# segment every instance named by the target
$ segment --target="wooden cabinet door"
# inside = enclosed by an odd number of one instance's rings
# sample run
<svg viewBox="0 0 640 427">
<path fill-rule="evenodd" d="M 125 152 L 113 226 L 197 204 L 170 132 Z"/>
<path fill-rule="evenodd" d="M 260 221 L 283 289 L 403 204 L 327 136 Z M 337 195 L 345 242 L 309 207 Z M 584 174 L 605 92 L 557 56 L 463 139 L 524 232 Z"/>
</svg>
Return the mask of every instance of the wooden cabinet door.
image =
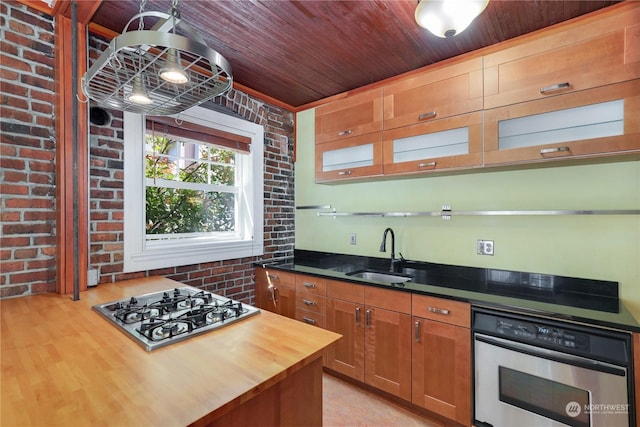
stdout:
<svg viewBox="0 0 640 427">
<path fill-rule="evenodd" d="M 263 309 L 292 318 L 296 317 L 295 309 L 296 305 L 295 294 L 295 273 L 291 273 L 278 270 L 271 270 L 263 268 L 256 268 L 255 273 L 256 307 Z"/>
<path fill-rule="evenodd" d="M 584 90 L 640 77 L 640 3 L 635 7 L 631 7 L 624 13 L 603 14 L 594 19 L 585 20 L 582 24 L 563 31 L 547 32 L 524 43 L 484 56 L 484 108 L 487 109 Z"/>
<path fill-rule="evenodd" d="M 413 316 L 414 332 L 412 350 L 412 399 L 413 403 L 465 425 L 471 425 L 471 335 L 469 329 L 444 323 L 433 321 Z"/>
<path fill-rule="evenodd" d="M 625 82 L 584 91 L 489 110 L 485 112 L 485 164 L 497 164 L 539 162 L 640 151 L 640 78 Z"/>
<path fill-rule="evenodd" d="M 457 115 L 481 110 L 483 106 L 483 89 L 482 58 L 478 57 L 446 66 L 438 66 L 404 78 L 396 82 L 384 87 L 384 130 L 388 130 L 409 125 L 436 120 Z"/>
<path fill-rule="evenodd" d="M 408 314 L 366 306 L 365 314 L 365 383 L 406 400 L 411 401 L 411 316 Z"/>
<path fill-rule="evenodd" d="M 330 298 L 327 302 L 327 329 L 334 332 L 341 334 L 342 338 L 333 346 L 328 350 L 327 354 L 326 367 L 355 379 L 364 383 L 364 325 L 363 321 L 364 311 L 361 305 L 356 303 Z"/>
<path fill-rule="evenodd" d="M 451 169 L 468 168 L 482 165 L 483 157 L 483 133 L 482 112 L 475 112 L 434 121 L 395 129 L 383 132 L 383 156 L 384 162 L 383 169 L 385 175 L 396 174 L 423 173 Z"/>
<path fill-rule="evenodd" d="M 316 144 L 339 140 L 370 133 L 380 132 L 382 128 L 383 112 L 382 89 L 375 89 L 353 95 L 348 95 L 344 98 L 327 103 L 316 108 L 315 117 Z"/>
<path fill-rule="evenodd" d="M 316 182 L 323 182 L 345 180 L 357 178 L 381 175 L 383 171 L 382 140 L 382 134 L 378 132 L 322 144 L 315 144 L 315 174 Z"/>
</svg>

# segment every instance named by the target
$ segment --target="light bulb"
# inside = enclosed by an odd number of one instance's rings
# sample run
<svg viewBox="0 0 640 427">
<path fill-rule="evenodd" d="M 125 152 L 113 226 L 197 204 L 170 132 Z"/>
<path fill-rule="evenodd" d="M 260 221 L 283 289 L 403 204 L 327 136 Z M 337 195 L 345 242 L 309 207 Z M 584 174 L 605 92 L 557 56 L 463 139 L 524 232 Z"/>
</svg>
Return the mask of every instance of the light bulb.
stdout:
<svg viewBox="0 0 640 427">
<path fill-rule="evenodd" d="M 162 79 L 170 83 L 179 84 L 186 84 L 189 80 L 188 76 L 183 68 L 179 64 L 179 56 L 174 48 L 170 48 L 167 53 L 167 60 L 165 66 L 160 70 L 159 75 Z"/>
<path fill-rule="evenodd" d="M 131 102 L 136 104 L 143 105 L 148 105 L 153 103 L 153 100 L 149 96 L 143 83 L 140 75 L 137 75 L 134 80 L 133 87 L 131 92 L 127 99 Z"/>
</svg>

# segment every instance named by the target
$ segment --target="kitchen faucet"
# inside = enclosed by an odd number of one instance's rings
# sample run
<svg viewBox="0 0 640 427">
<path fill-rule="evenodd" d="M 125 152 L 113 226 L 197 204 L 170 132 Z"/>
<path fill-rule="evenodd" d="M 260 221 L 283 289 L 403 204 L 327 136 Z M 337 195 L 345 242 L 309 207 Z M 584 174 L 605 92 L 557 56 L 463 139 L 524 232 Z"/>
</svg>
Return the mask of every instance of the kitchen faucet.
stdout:
<svg viewBox="0 0 640 427">
<path fill-rule="evenodd" d="M 380 247 L 380 252 L 386 252 L 386 245 L 387 235 L 390 231 L 391 237 L 391 259 L 390 272 L 395 272 L 395 264 L 401 260 L 395 258 L 395 236 L 392 228 L 386 228 L 384 231 L 382 241 Z"/>
</svg>

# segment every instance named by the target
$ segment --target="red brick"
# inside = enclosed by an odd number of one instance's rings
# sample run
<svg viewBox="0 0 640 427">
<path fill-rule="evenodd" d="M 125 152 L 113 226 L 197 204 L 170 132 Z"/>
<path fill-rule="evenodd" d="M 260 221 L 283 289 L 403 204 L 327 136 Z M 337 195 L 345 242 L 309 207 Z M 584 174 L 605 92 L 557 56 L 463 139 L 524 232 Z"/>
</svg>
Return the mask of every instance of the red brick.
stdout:
<svg viewBox="0 0 640 427">
<path fill-rule="evenodd" d="M 18 185 L 8 184 L 6 183 L 2 185 L 2 193 L 4 194 L 21 195 L 28 195 L 29 193 L 29 188 L 23 185 Z"/>
</svg>

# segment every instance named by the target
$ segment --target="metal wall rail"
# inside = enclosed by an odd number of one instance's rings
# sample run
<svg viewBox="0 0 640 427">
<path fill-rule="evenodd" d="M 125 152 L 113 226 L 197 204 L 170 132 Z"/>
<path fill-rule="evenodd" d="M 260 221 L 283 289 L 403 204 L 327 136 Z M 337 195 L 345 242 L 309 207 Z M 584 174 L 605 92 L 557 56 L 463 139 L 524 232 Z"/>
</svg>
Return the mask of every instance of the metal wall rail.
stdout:
<svg viewBox="0 0 640 427">
<path fill-rule="evenodd" d="M 640 210 L 479 210 L 453 211 L 450 207 L 444 206 L 442 210 L 438 211 L 398 212 L 339 212 L 335 210 L 328 212 L 317 212 L 317 216 L 330 216 L 334 217 L 343 216 L 393 217 L 406 217 L 423 216 L 440 217 L 443 219 L 451 219 L 452 216 L 537 216 L 582 215 L 640 215 Z M 329 209 L 326 205 L 317 209 Z M 307 207 L 310 209 L 314 207 Z"/>
</svg>

